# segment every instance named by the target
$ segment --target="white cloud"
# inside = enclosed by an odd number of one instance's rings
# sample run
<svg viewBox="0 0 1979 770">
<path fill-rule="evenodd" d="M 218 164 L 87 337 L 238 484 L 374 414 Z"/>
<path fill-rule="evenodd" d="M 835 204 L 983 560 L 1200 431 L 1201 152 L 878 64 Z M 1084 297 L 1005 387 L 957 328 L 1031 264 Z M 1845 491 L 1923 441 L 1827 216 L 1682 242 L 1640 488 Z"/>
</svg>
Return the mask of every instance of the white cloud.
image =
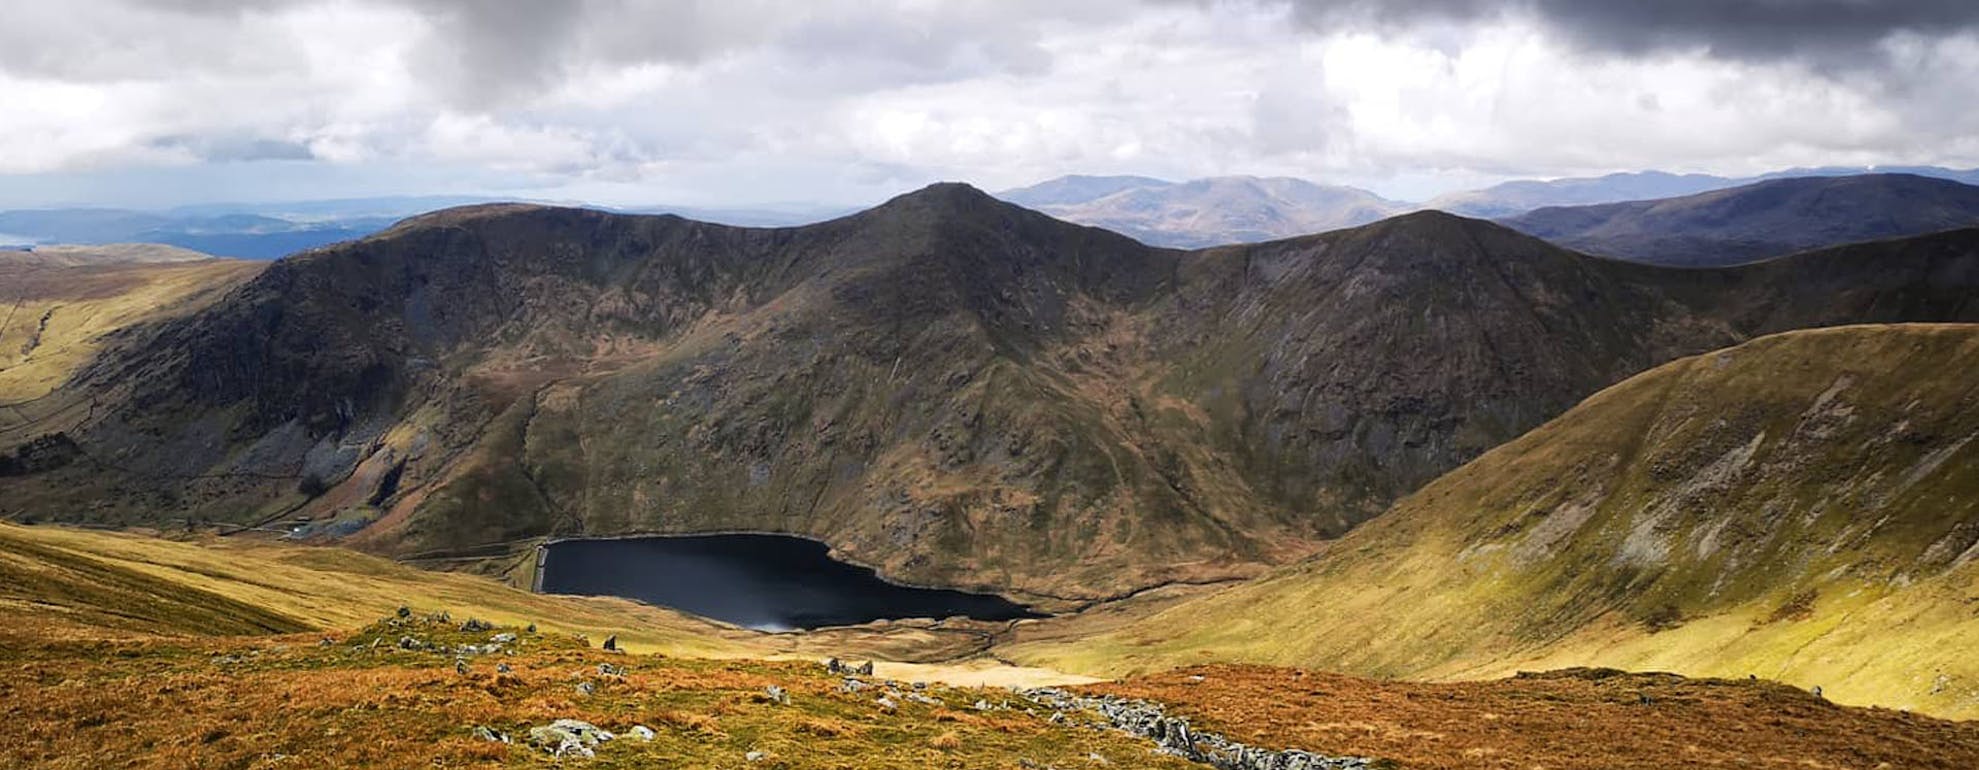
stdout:
<svg viewBox="0 0 1979 770">
<path fill-rule="evenodd" d="M 177 167 L 190 179 L 220 165 L 280 161 L 287 174 L 309 167 L 403 174 L 408 186 L 471 168 L 475 185 L 498 179 L 534 194 L 594 196 L 617 202 L 868 201 L 932 179 L 965 179 L 993 188 L 1069 172 L 1191 176 L 1226 173 L 1293 174 L 1417 196 L 1498 177 L 1579 174 L 1650 167 L 1740 173 L 1823 163 L 1979 163 L 1979 41 L 1961 27 L 1937 36 L 1899 25 L 1895 34 L 1821 32 L 1835 39 L 1878 41 L 1875 66 L 1841 67 L 1746 37 L 1713 43 L 1696 23 L 1644 42 L 1617 33 L 1613 17 L 1586 13 L 1559 21 L 1519 13 L 1469 12 L 1423 18 L 1321 13 L 1269 2 L 823 0 L 799 5 L 751 0 L 580 0 L 570 3 L 456 0 L 71 0 L 59 4 L 15 3 L 0 14 L 0 175 L 31 175 L 106 168 Z"/>
</svg>

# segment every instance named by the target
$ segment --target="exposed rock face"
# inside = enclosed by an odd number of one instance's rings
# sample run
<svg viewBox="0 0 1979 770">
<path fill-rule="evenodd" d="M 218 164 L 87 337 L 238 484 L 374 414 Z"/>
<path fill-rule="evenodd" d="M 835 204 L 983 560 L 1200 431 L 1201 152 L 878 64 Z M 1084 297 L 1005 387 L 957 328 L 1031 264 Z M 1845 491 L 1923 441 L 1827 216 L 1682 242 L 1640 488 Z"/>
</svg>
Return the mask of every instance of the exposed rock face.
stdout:
<svg viewBox="0 0 1979 770">
<path fill-rule="evenodd" d="M 897 579 L 1092 599 L 1165 581 L 1226 577 L 1302 556 L 1424 482 L 1564 410 L 1581 397 L 1650 365 L 1776 329 L 1851 321 L 1979 318 L 1979 234 L 1866 253 L 1832 252 L 1731 271 L 1672 271 L 1587 258 L 1484 222 L 1428 212 L 1299 240 L 1195 252 L 1157 249 L 998 202 L 964 185 L 939 185 L 850 218 L 774 231 L 529 206 L 474 207 L 418 217 L 373 238 L 285 259 L 205 312 L 125 330 L 61 394 L 88 408 L 69 434 L 91 460 L 0 482 L 0 514 L 31 510 L 112 524 L 194 516 L 246 522 L 284 515 L 319 519 L 311 530 L 396 556 L 497 556 L 503 543 L 534 535 L 757 530 L 812 535 Z"/>
</svg>

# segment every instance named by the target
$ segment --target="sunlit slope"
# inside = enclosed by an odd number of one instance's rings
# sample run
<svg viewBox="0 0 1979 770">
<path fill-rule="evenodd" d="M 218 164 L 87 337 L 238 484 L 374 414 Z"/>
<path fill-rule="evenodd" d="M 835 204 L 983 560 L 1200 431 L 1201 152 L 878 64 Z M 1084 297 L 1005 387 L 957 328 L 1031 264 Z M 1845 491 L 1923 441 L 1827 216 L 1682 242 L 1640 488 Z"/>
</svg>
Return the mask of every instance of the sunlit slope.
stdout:
<svg viewBox="0 0 1979 770">
<path fill-rule="evenodd" d="M 130 247 L 106 247 L 103 254 L 62 248 L 31 254 L 0 254 L 0 405 L 34 401 L 48 394 L 101 347 L 104 335 L 137 322 L 174 315 L 206 306 L 265 267 L 267 263 L 232 260 L 187 258 L 204 256 L 164 247 L 151 251 Z M 0 417 L 0 427 L 7 425 L 7 418 Z"/>
<path fill-rule="evenodd" d="M 624 600 L 537 595 L 478 576 L 430 572 L 341 549 L 209 539 L 198 543 L 170 541 L 136 535 L 51 527 L 24 527 L 0 524 L 0 607 L 8 613 L 10 630 L 25 636 L 239 635 L 356 628 L 401 606 L 514 625 L 539 624 L 542 628 L 602 638 L 611 633 L 632 649 L 699 655 L 761 655 L 773 652 L 762 636 Z"/>
<path fill-rule="evenodd" d="M 1213 659 L 1270 662 L 1389 676 L 1470 678 L 1527 668 L 1598 665 L 1736 677 L 1752 674 L 1825 690 L 1832 699 L 1968 717 L 1979 710 L 1979 522 L 1979 348 L 1979 325 L 1853 326 L 1782 334 L 1662 366 L 1595 395 L 1563 416 L 1437 480 L 1337 543 L 1319 558 L 1266 579 L 1176 604 L 1140 619 L 1047 624 L 1003 653 L 1025 662 L 1090 673 L 1117 673 Z"/>
</svg>

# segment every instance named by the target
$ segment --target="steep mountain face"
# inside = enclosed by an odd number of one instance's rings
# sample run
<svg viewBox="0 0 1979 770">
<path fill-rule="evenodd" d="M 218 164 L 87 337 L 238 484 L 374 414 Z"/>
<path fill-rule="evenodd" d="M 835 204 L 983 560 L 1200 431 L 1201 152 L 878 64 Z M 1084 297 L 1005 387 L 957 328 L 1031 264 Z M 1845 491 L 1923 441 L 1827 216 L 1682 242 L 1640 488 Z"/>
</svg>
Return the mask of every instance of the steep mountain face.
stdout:
<svg viewBox="0 0 1979 770">
<path fill-rule="evenodd" d="M 1537 666 L 1598 665 L 1741 677 L 1748 673 L 1825 689 L 1843 702 L 1875 702 L 1941 713 L 1970 713 L 1979 701 L 1979 667 L 1968 653 L 1979 640 L 1972 603 L 1979 589 L 1979 382 L 1962 374 L 1979 364 L 1979 324 L 1864 326 L 1790 332 L 1665 365 L 1596 394 L 1562 416 L 1435 481 L 1336 542 L 1321 557 L 1268 578 L 1189 601 L 1106 634 L 1065 627 L 1002 654 L 1083 672 L 1155 668 L 1213 657 L 1395 676 L 1482 676 Z"/>
<path fill-rule="evenodd" d="M 199 314 L 128 328 L 53 398 L 69 405 L 61 419 L 9 419 L 9 435 L 71 442 L 73 463 L 0 480 L 0 513 L 127 524 L 194 518 L 276 523 L 410 559 L 494 558 L 535 535 L 760 530 L 810 534 L 898 579 L 1087 599 L 1163 583 L 1232 577 L 1302 556 L 1421 484 L 1564 410 L 1584 395 L 1657 363 L 1778 329 L 1852 321 L 1979 318 L 1979 232 L 1728 270 L 1671 270 L 1584 257 L 1485 222 L 1428 212 L 1303 239 L 1190 253 L 1161 249 L 1001 203 L 964 186 L 944 184 L 831 223 L 769 231 L 530 206 L 480 206 L 415 218 L 371 239 L 287 258 Z"/>
<path fill-rule="evenodd" d="M 1909 236 L 1979 225 L 1979 188 L 1953 181 L 1902 174 L 1875 174 L 1858 176 L 1788 178 L 1682 197 L 1587 206 L 1543 208 L 1503 221 L 1514 229 L 1590 253 L 1656 264 L 1691 266 L 1716 266 L 1750 262 L 1802 250 L 1870 240 Z"/>
<path fill-rule="evenodd" d="M 1003 194 L 1003 198 L 1066 220 L 1113 230 L 1155 245 L 1186 248 L 1266 241 L 1365 224 L 1413 208 L 1356 188 L 1319 185 L 1293 178 L 1213 177 L 1175 184 L 1137 177 L 1067 177 Z"/>
</svg>

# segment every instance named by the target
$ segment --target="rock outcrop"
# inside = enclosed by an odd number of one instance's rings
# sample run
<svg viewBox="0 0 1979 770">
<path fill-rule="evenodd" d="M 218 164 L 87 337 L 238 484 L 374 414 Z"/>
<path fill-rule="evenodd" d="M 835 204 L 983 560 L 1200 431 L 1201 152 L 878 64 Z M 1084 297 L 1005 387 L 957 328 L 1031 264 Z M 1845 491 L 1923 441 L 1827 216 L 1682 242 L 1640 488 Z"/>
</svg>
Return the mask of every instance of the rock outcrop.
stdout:
<svg viewBox="0 0 1979 770">
<path fill-rule="evenodd" d="M 1273 750 L 1244 744 L 1221 736 L 1192 729 L 1187 719 L 1168 716 L 1160 705 L 1151 702 L 1106 696 L 1087 696 L 1056 688 L 1035 688 L 1017 691 L 1021 697 L 1050 711 L 1054 720 L 1094 714 L 1110 728 L 1153 740 L 1162 751 L 1223 770 L 1372 770 L 1373 760 L 1362 757 L 1334 757 L 1296 749 Z"/>
</svg>

